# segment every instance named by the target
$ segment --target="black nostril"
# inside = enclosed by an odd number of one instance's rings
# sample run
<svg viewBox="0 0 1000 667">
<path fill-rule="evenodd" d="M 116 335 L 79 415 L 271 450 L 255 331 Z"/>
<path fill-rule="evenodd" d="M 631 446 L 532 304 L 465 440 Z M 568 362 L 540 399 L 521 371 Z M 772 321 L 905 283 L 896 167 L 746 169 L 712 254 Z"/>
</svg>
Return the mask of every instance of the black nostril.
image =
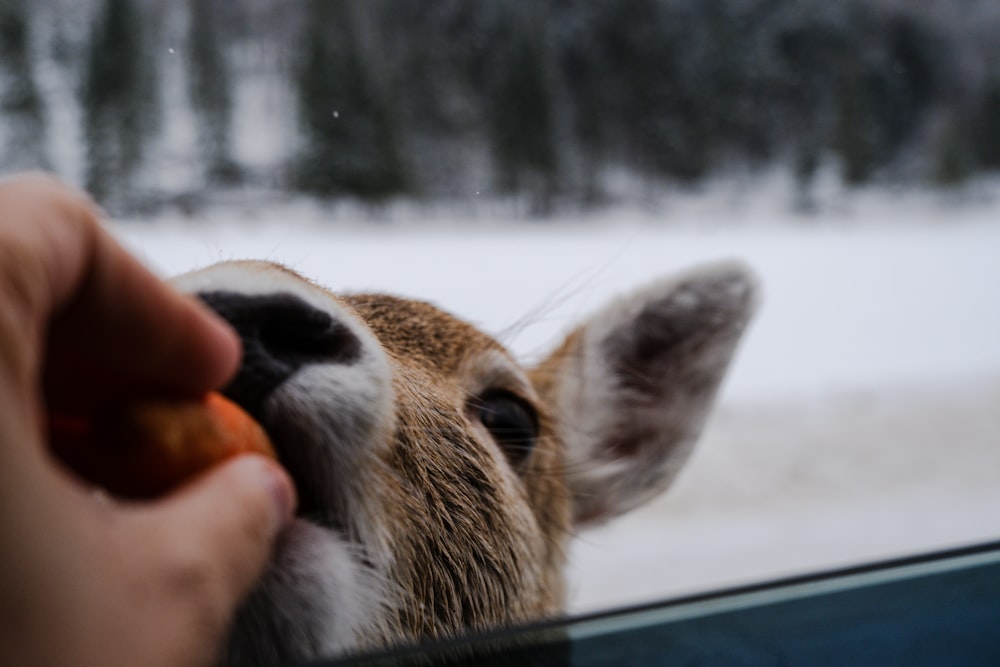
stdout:
<svg viewBox="0 0 1000 667">
<path fill-rule="evenodd" d="M 350 364 L 361 355 L 361 342 L 347 327 L 329 314 L 312 306 L 302 299 L 289 293 L 250 295 L 226 291 L 200 292 L 198 297 L 233 326 L 243 341 L 244 354 L 241 366 L 236 376 L 223 390 L 225 394 L 252 412 L 257 412 L 262 401 L 274 390 L 303 366 L 315 363 Z"/>
</svg>

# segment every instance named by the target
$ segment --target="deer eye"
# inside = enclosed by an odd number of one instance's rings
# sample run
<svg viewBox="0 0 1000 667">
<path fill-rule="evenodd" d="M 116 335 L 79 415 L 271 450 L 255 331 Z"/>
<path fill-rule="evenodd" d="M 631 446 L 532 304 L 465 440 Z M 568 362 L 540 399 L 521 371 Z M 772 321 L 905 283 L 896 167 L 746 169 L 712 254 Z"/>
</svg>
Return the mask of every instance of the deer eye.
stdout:
<svg viewBox="0 0 1000 667">
<path fill-rule="evenodd" d="M 533 449 L 538 436 L 538 419 L 535 409 L 526 401 L 507 391 L 498 390 L 485 393 L 472 401 L 473 413 L 486 428 L 497 442 L 504 450 L 509 460 L 514 466 L 524 461 Z"/>
</svg>

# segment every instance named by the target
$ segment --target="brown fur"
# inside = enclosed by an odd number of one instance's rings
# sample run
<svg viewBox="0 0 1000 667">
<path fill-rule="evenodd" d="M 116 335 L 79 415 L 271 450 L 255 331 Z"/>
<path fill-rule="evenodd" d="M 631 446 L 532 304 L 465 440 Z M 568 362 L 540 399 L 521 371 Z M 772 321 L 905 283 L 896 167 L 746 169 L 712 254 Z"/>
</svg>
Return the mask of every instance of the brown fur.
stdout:
<svg viewBox="0 0 1000 667">
<path fill-rule="evenodd" d="M 398 407 L 396 431 L 384 464 L 396 473 L 391 502 L 406 509 L 394 514 L 402 520 L 391 532 L 404 538 L 396 546 L 399 555 L 393 577 L 412 599 L 400 606 L 399 629 L 414 638 L 452 634 L 457 629 L 482 628 L 555 614 L 563 607 L 562 569 L 569 519 L 567 492 L 557 469 L 561 446 L 541 405 L 524 391 L 520 397 L 533 403 L 541 419 L 541 438 L 527 461 L 523 477 L 512 474 L 502 461 L 502 455 L 469 435 L 474 429 L 466 414 L 470 380 L 462 373 L 476 356 L 490 350 L 506 354 L 492 338 L 428 304 L 381 295 L 359 295 L 344 298 L 377 337 L 391 358 Z"/>
<path fill-rule="evenodd" d="M 569 537 L 578 527 L 605 521 L 664 491 L 687 457 L 754 305 L 754 281 L 741 266 L 721 265 L 655 284 L 616 301 L 578 327 L 536 369 L 524 371 L 500 344 L 472 326 L 426 303 L 384 295 L 337 296 L 282 267 L 260 261 L 222 264 L 178 279 L 181 287 L 247 309 L 251 303 L 284 303 L 282 321 L 269 310 L 240 334 L 258 351 L 258 369 L 245 359 L 246 378 L 263 377 L 271 353 L 281 364 L 306 359 L 259 400 L 258 414 L 310 509 L 283 534 L 271 566 L 236 619 L 226 659 L 232 665 L 286 662 L 436 638 L 561 614 L 565 605 L 564 568 Z M 539 431 L 526 458 L 504 449 L 504 438 L 489 430 L 480 400 L 498 393 L 518 406 L 530 405 Z M 327 318 L 356 354 L 338 355 L 310 337 L 308 323 Z M 278 335 L 274 350 L 267 351 L 268 335 Z"/>
</svg>

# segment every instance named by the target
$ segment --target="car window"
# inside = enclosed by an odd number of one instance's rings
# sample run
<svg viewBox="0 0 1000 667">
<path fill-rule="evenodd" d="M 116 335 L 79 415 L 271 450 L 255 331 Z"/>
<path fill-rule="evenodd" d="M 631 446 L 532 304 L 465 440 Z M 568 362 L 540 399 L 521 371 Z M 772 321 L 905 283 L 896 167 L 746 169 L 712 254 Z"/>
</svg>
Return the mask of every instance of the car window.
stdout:
<svg viewBox="0 0 1000 667">
<path fill-rule="evenodd" d="M 1000 552 L 992 545 L 872 565 L 822 575 L 788 580 L 610 612 L 387 653 L 364 655 L 325 664 L 352 667 L 386 665 L 596 665 L 705 664 L 750 665 L 794 664 L 827 665 L 940 664 L 963 665 L 993 664 L 1000 656 L 1000 635 L 995 625 L 1000 606 Z"/>
<path fill-rule="evenodd" d="M 589 0 L 365 0 L 281 2 L 274 0 L 8 0 L 0 6 L 0 170 L 48 169 L 95 196 L 119 239 L 159 273 L 172 275 L 225 258 L 256 257 L 280 261 L 334 289 L 386 291 L 430 299 L 495 334 L 521 359 L 537 362 L 565 329 L 615 294 L 698 263 L 736 257 L 757 272 L 764 297 L 694 452 L 669 492 L 613 524 L 580 532 L 568 553 L 568 611 L 576 615 L 987 542 L 1000 536 L 1000 422 L 996 407 L 1000 398 L 1000 71 L 1000 6 L 993 0 L 848 0 Z"/>
</svg>

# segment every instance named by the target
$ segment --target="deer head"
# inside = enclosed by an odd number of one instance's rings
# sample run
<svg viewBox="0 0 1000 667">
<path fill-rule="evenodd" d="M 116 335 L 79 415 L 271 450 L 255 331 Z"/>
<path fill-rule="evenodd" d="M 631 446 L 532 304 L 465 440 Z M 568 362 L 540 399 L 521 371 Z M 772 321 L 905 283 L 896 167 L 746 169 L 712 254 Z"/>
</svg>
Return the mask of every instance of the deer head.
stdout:
<svg viewBox="0 0 1000 667">
<path fill-rule="evenodd" d="M 176 279 L 179 288 L 197 294 L 234 325 L 244 341 L 243 368 L 224 391 L 250 411 L 268 431 L 300 494 L 299 516 L 283 533 L 269 569 L 235 620 L 226 659 L 242 665 L 326 656 L 558 615 L 564 606 L 563 566 L 568 538 L 578 528 L 607 521 L 666 490 L 689 454 L 755 304 L 755 285 L 747 270 L 736 264 L 715 265 L 660 281 L 613 301 L 571 332 L 540 365 L 526 370 L 492 337 L 427 303 L 378 294 L 336 295 L 279 266 L 260 262 L 223 263 Z"/>
</svg>

